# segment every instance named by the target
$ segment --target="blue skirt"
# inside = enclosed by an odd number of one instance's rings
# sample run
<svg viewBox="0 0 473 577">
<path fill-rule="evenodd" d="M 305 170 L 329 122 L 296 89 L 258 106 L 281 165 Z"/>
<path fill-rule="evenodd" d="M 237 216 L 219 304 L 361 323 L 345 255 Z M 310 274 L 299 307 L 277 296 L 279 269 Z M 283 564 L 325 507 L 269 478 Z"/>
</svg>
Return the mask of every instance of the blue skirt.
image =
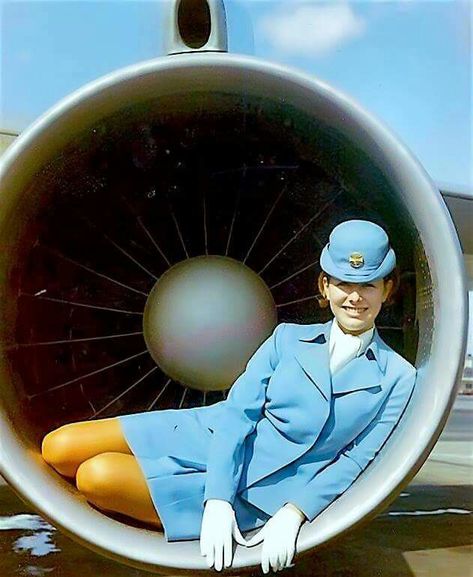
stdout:
<svg viewBox="0 0 473 577">
<path fill-rule="evenodd" d="M 163 525 L 166 539 L 172 541 L 199 539 L 203 512 L 208 453 L 213 433 L 202 418 L 213 407 L 205 407 L 194 409 L 166 410 L 132 414 L 118 417 L 126 440 L 137 460 L 144 475 L 155 508 Z M 269 519 L 269 515 L 249 503 L 237 495 L 233 504 L 240 531 L 246 531 L 260 527 Z"/>
</svg>

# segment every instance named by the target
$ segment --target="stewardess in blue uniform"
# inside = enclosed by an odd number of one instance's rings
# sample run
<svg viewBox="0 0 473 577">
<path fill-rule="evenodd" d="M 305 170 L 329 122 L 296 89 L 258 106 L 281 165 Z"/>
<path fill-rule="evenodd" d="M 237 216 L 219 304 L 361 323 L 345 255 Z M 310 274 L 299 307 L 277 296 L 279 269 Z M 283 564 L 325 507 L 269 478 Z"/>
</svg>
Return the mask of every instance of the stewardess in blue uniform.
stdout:
<svg viewBox="0 0 473 577">
<path fill-rule="evenodd" d="M 43 441 L 43 458 L 63 475 L 76 478 L 77 487 L 91 503 L 104 510 L 122 513 L 163 529 L 169 541 L 200 539 L 201 553 L 216 571 L 232 565 L 232 540 L 249 547 L 263 542 L 261 562 L 264 573 L 280 570 L 291 565 L 301 524 L 312 520 L 349 487 L 374 458 L 400 420 L 414 388 L 416 369 L 382 340 L 375 327 L 376 316 L 394 289 L 396 257 L 383 228 L 369 221 L 349 220 L 336 226 L 322 252 L 319 290 L 335 317 L 325 324 L 279 324 L 270 337 L 258 348 L 231 389 L 227 399 L 212 406 L 192 409 L 152 411 L 98 421 L 72 423 L 48 434 Z M 240 533 L 260 527 L 260 531 L 247 542 Z"/>
</svg>

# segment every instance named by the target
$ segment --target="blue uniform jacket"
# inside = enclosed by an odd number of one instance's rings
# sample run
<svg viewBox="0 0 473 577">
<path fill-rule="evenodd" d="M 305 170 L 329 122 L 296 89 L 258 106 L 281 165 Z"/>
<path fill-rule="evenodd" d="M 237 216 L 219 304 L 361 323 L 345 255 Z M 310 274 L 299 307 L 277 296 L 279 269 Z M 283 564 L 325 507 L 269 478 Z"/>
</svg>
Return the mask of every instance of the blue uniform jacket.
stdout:
<svg viewBox="0 0 473 577">
<path fill-rule="evenodd" d="M 272 516 L 286 502 L 293 502 L 311 520 L 348 488 L 378 452 L 400 419 L 413 390 L 416 374 L 415 368 L 386 344 L 375 329 L 372 341 L 363 355 L 351 361 L 332 377 L 329 370 L 329 350 L 328 343 L 331 324 L 331 323 L 307 325 L 280 324 L 254 354 L 241 376 L 235 381 L 227 400 L 211 407 L 194 410 L 198 420 L 212 431 L 208 455 L 204 499 L 223 499 L 233 503 L 236 495 Z"/>
</svg>

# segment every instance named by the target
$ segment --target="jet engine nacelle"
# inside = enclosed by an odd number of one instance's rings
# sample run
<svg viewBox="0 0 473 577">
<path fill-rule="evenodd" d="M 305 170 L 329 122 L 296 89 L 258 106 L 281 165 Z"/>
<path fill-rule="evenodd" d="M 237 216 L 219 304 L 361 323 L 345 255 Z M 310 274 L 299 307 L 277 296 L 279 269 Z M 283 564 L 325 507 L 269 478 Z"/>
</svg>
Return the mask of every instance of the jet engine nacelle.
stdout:
<svg viewBox="0 0 473 577">
<path fill-rule="evenodd" d="M 451 407 L 464 356 L 467 325 L 467 305 L 462 256 L 455 229 L 439 192 L 414 156 L 379 122 L 351 100 L 324 83 L 293 70 L 253 58 L 226 54 L 222 2 L 176 2 L 171 15 L 170 56 L 127 67 L 85 86 L 56 105 L 23 133 L 2 158 L 0 229 L 1 374 L 0 405 L 1 471 L 15 490 L 48 520 L 92 549 L 133 566 L 156 572 L 207 571 L 197 542 L 168 543 L 159 534 L 93 509 L 71 484 L 54 473 L 40 458 L 40 442 L 45 433 L 64 423 L 145 410 L 209 404 L 225 397 L 223 390 L 203 390 L 173 381 L 155 364 L 143 340 L 142 316 L 146 300 L 157 279 L 171 266 L 190 257 L 218 255 L 239 261 L 256 273 L 272 294 L 280 322 L 313 322 L 329 318 L 314 297 L 320 251 L 334 225 L 348 218 L 366 218 L 383 225 L 392 240 L 402 274 L 397 304 L 385 311 L 378 324 L 385 339 L 418 366 L 418 383 L 402 421 L 375 460 L 355 483 L 311 524 L 303 526 L 297 547 L 303 553 L 331 540 L 382 510 L 421 466 L 438 437 Z M 233 567 L 240 572 L 259 563 L 260 550 L 237 548 Z M 203 29 L 197 34 L 188 23 L 189 9 L 199 10 Z"/>
</svg>

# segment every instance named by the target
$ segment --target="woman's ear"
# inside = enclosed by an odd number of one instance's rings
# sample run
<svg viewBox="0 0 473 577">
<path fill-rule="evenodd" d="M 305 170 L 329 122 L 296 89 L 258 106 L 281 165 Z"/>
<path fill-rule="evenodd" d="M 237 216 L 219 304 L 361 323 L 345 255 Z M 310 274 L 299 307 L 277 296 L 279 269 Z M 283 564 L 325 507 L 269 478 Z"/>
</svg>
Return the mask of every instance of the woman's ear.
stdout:
<svg viewBox="0 0 473 577">
<path fill-rule="evenodd" d="M 321 271 L 318 276 L 317 281 L 317 287 L 318 291 L 317 300 L 320 308 L 324 309 L 329 306 L 328 293 L 328 279 L 325 273 Z"/>
<path fill-rule="evenodd" d="M 393 289 L 394 284 L 392 279 L 390 279 L 384 282 L 383 296 L 382 301 L 384 304 L 389 297 Z"/>
<path fill-rule="evenodd" d="M 324 274 L 321 278 L 321 280 L 319 289 L 323 297 L 328 301 L 330 300 L 329 295 L 329 289 L 328 291 L 329 282 L 328 277 Z"/>
</svg>

